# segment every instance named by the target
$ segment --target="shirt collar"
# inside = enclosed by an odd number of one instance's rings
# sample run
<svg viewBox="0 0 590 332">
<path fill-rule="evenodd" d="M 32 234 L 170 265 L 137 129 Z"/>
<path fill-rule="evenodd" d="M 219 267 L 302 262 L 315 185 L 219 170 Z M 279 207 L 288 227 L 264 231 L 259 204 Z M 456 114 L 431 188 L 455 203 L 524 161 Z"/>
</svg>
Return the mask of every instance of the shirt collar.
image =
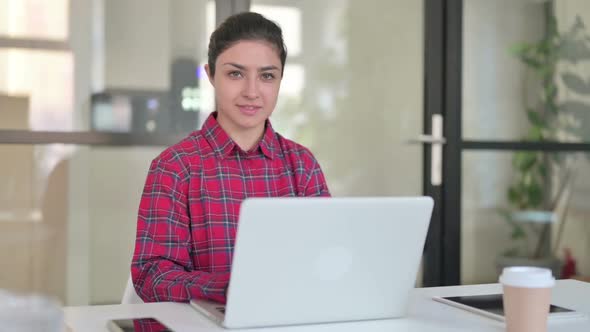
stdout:
<svg viewBox="0 0 590 332">
<path fill-rule="evenodd" d="M 234 150 L 238 150 L 240 149 L 231 138 L 219 124 L 216 119 L 217 115 L 217 112 L 213 112 L 208 116 L 201 129 L 206 139 L 214 150 L 222 159 L 228 157 Z M 265 132 L 259 144 L 253 149 L 249 153 L 260 151 L 269 159 L 274 159 L 278 153 L 279 145 L 275 132 L 269 120 L 267 118 L 265 125 Z"/>
</svg>

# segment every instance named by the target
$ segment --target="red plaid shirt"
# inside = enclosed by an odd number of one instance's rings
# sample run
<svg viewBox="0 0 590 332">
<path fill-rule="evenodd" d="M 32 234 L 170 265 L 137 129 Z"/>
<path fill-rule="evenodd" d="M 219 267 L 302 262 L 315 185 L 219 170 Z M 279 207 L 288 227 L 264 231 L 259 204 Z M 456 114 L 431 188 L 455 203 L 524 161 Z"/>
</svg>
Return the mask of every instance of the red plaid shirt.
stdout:
<svg viewBox="0 0 590 332">
<path fill-rule="evenodd" d="M 225 303 L 225 291 L 229 280 L 240 205 L 246 197 L 323 196 L 330 195 L 320 166 L 310 151 L 304 147 L 284 138 L 273 130 L 268 120 L 264 135 L 257 147 L 246 153 L 238 147 L 216 121 L 216 113 L 209 116 L 202 128 L 164 151 L 151 163 L 139 208 L 135 250 L 131 267 L 132 279 L 138 295 L 146 302 L 168 301 L 186 302 L 193 298 L 201 298 Z M 143 330 L 158 330 L 153 323 L 146 323 Z"/>
</svg>

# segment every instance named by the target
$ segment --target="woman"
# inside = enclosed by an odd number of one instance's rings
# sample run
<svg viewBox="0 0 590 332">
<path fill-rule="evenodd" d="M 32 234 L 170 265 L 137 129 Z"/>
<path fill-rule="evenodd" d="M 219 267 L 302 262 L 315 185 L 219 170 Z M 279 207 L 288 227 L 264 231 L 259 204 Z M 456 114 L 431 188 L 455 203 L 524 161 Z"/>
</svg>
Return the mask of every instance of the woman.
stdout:
<svg viewBox="0 0 590 332">
<path fill-rule="evenodd" d="M 209 116 L 201 129 L 192 133 L 182 141 L 164 151 L 152 162 L 139 207 L 136 242 L 131 268 L 133 283 L 138 294 L 145 302 L 168 301 L 186 302 L 193 298 L 202 298 L 224 303 L 229 279 L 240 204 L 247 197 L 330 196 L 320 165 L 308 149 L 281 136 L 274 131 L 268 119 L 275 107 L 287 55 L 280 27 L 259 14 L 248 12 L 229 17 L 211 36 L 206 71 L 215 90 L 216 111 Z"/>
</svg>

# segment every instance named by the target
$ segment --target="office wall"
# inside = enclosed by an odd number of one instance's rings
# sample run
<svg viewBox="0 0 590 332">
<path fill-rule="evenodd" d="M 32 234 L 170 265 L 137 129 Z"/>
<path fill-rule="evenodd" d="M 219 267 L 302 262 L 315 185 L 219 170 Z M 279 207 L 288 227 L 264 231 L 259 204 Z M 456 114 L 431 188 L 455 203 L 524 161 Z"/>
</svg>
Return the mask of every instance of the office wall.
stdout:
<svg viewBox="0 0 590 332">
<path fill-rule="evenodd" d="M 29 145 L 0 145 L 0 153 L 3 157 L 0 166 L 3 181 L 0 190 L 0 265 L 7 268 L 0 269 L 0 287 L 23 292 L 32 290 L 45 293 L 63 299 L 65 295 L 66 283 L 65 278 L 66 264 L 67 194 L 65 190 L 67 183 L 67 164 L 54 169 L 50 178 L 46 179 L 42 176 L 39 162 L 41 154 L 37 147 Z M 0 128 L 27 130 L 29 123 L 29 97 L 0 94 Z"/>
<path fill-rule="evenodd" d="M 289 56 L 287 66 L 299 66 L 302 78 L 300 87 L 288 76 L 292 73 L 286 68 L 277 109 L 271 118 L 275 129 L 310 148 L 322 165 L 333 196 L 413 195 L 421 193 L 421 146 L 408 144 L 408 140 L 416 138 L 422 131 L 423 61 L 423 6 L 421 1 L 307 1 L 253 0 L 252 9 L 279 23 L 287 33 L 285 37 L 288 49 L 296 49 L 299 53 Z M 295 25 L 296 14 L 300 15 L 301 23 Z"/>
<path fill-rule="evenodd" d="M 79 150 L 78 160 L 85 160 L 79 164 L 84 169 L 78 169 L 88 178 L 84 183 L 85 187 L 77 191 L 86 190 L 85 196 L 88 210 L 88 301 L 93 304 L 119 302 L 129 274 L 129 266 L 134 243 L 136 216 L 141 191 L 150 162 L 162 148 L 147 149 L 133 148 L 111 148 L 93 147 Z M 93 49 L 93 55 L 102 52 L 104 56 L 104 82 L 100 83 L 105 89 L 116 88 L 164 90 L 168 88 L 170 53 L 170 1 L 141 1 L 131 0 L 121 1 L 105 0 L 103 4 L 104 50 Z"/>
<path fill-rule="evenodd" d="M 90 303 L 111 303 L 120 301 L 130 270 L 130 264 L 135 242 L 136 221 L 140 197 L 151 160 L 164 149 L 159 147 L 131 148 L 121 148 L 95 147 L 88 150 L 89 167 L 88 174 L 89 201 L 90 233 Z"/>
<path fill-rule="evenodd" d="M 105 87 L 112 87 L 155 89 L 164 89 L 168 87 L 168 80 L 170 52 L 170 5 L 174 2 L 154 0 L 131 0 L 119 1 L 108 0 L 104 1 L 105 37 Z"/>
<path fill-rule="evenodd" d="M 174 58 L 180 56 L 203 58 L 208 44 L 203 37 L 206 29 L 206 0 L 145 1 L 141 0 L 104 0 L 103 6 L 104 34 L 103 50 L 93 48 L 93 57 L 104 53 L 104 81 L 97 84 L 107 89 L 119 88 L 168 91 L 170 78 L 170 65 Z M 129 266 L 134 246 L 136 218 L 140 195 L 150 163 L 165 147 L 138 148 L 134 147 L 120 148 L 94 147 L 89 149 L 80 149 L 75 158 L 79 164 L 78 173 L 86 173 L 87 179 L 81 188 L 72 188 L 76 193 L 86 189 L 88 217 L 89 260 L 88 264 L 89 288 L 88 298 L 90 303 L 112 303 L 120 301 L 123 290 L 129 274 Z"/>
<path fill-rule="evenodd" d="M 342 136 L 358 133 L 353 145 L 357 148 L 354 166 L 361 170 L 363 179 L 347 189 L 346 195 L 418 195 L 422 193 L 422 147 L 408 142 L 423 132 L 423 96 L 424 92 L 423 79 L 423 4 L 419 1 L 395 1 L 391 2 L 375 1 L 364 2 L 350 1 L 349 19 L 349 42 L 351 88 L 350 102 L 339 106 L 345 108 L 345 112 L 354 115 L 339 131 Z M 350 146 L 338 144 L 335 153 L 349 155 Z"/>
<path fill-rule="evenodd" d="M 32 179 L 33 167 L 33 148 L 25 146 L 0 146 L 0 153 L 4 157 L 0 167 L 0 171 L 3 176 L 3 185 L 0 189 L 0 245 L 0 261 L 2 266 L 11 266 L 13 269 L 0 269 L 0 283 L 1 287 L 23 291 L 34 287 L 33 282 L 33 272 L 34 268 L 32 262 L 33 250 L 32 246 L 33 222 L 28 218 L 34 206 L 33 197 L 33 183 Z M 27 127 L 29 101 L 27 97 L 0 95 L 0 127 L 11 129 L 22 129 Z"/>
<path fill-rule="evenodd" d="M 88 165 L 84 147 L 69 146 L 70 150 L 68 154 L 57 155 L 63 165 L 68 165 L 67 182 L 62 185 L 67 189 L 65 196 L 68 202 L 67 215 L 68 224 L 66 234 L 67 238 L 66 273 L 64 279 L 66 283 L 66 292 L 63 302 L 68 305 L 85 305 L 89 303 L 89 267 L 91 263 L 89 241 L 89 234 L 90 220 L 88 212 Z M 73 119 L 74 127 L 80 130 L 89 130 L 89 99 L 93 82 L 92 77 L 95 72 L 102 70 L 102 66 L 94 71 L 93 65 L 102 55 L 93 54 L 93 48 L 97 39 L 102 37 L 102 31 L 98 36 L 95 27 L 96 20 L 102 18 L 101 0 L 79 0 L 70 2 L 70 16 L 69 20 L 70 32 L 70 43 L 74 61 L 73 111 L 70 115 Z M 74 149 L 81 151 L 77 153 Z"/>
<path fill-rule="evenodd" d="M 170 72 L 170 65 L 174 57 L 183 56 L 204 58 L 208 44 L 208 36 L 205 36 L 206 24 L 206 4 L 210 1 L 204 0 L 178 0 L 172 1 L 146 0 L 128 0 L 122 1 L 104 0 L 105 34 L 105 86 L 111 88 L 116 87 L 136 89 L 165 89 L 169 88 Z"/>
</svg>

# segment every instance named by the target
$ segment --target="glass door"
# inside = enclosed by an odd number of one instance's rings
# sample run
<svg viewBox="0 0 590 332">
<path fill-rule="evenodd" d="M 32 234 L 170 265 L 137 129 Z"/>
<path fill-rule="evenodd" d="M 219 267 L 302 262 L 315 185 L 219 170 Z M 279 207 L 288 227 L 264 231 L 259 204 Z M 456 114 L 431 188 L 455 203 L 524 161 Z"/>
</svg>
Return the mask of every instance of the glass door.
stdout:
<svg viewBox="0 0 590 332">
<path fill-rule="evenodd" d="M 442 274 L 448 284 L 469 284 L 497 282 L 500 270 L 507 265 L 533 265 L 551 268 L 556 278 L 582 277 L 590 275 L 588 209 L 585 199 L 590 187 L 584 175 L 589 171 L 590 107 L 589 97 L 590 31 L 586 26 L 590 20 L 590 6 L 587 1 L 481 0 L 448 0 L 443 2 L 445 19 L 443 40 L 446 44 L 445 97 L 448 110 L 446 121 L 447 150 L 451 155 L 444 160 L 444 177 L 451 182 L 451 188 L 443 192 L 445 216 L 441 234 L 444 245 L 443 260 L 453 262 L 459 273 L 449 272 Z"/>
</svg>

